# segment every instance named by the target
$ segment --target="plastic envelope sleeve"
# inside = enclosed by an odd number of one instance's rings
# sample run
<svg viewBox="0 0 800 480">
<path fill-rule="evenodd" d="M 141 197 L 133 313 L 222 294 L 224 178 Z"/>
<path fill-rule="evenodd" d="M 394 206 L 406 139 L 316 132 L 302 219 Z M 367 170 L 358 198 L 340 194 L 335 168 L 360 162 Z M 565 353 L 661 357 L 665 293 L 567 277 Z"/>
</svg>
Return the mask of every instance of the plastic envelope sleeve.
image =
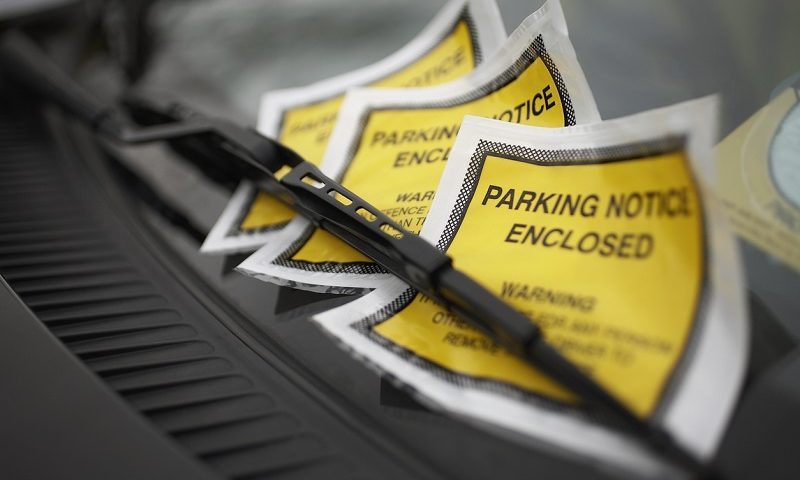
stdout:
<svg viewBox="0 0 800 480">
<path fill-rule="evenodd" d="M 301 154 L 306 160 L 319 165 L 345 94 L 350 88 L 360 86 L 389 87 L 426 86 L 448 82 L 467 74 L 488 55 L 501 45 L 507 36 L 495 0 L 455 0 L 448 3 L 423 31 L 401 50 L 373 65 L 305 87 L 269 92 L 262 97 L 258 129 L 262 134 L 278 140 Z M 292 210 L 258 189 L 250 181 L 242 181 L 201 247 L 201 252 L 218 254 L 252 251 L 270 241 L 294 216 Z"/>
<path fill-rule="evenodd" d="M 595 103 L 570 41 L 560 4 L 555 0 L 550 0 L 521 24 L 498 51 L 470 74 L 450 83 L 423 89 L 357 89 L 348 94 L 340 113 L 321 167 L 324 172 L 413 232 L 420 232 L 463 117 L 468 114 L 497 118 L 509 122 L 550 127 L 561 127 L 600 120 Z M 374 288 L 375 282 L 388 276 L 384 270 L 341 241 L 321 230 L 315 230 L 306 219 L 297 217 L 277 236 L 239 266 L 240 271 L 267 281 L 315 291 L 345 293 Z"/>
<path fill-rule="evenodd" d="M 749 333 L 744 302 L 745 292 L 736 243 L 716 199 L 707 192 L 712 173 L 712 139 L 716 123 L 716 98 L 707 98 L 608 122 L 556 129 L 517 125 L 469 116 L 464 121 L 421 235 L 452 256 L 457 267 L 542 325 L 546 339 L 600 382 L 638 414 L 661 424 L 682 444 L 702 459 L 713 455 L 735 403 L 745 371 Z M 344 306 L 315 316 L 314 321 L 347 349 L 430 406 L 527 441 L 610 467 L 632 471 L 638 476 L 671 476 L 677 473 L 634 438 L 582 407 L 569 393 L 468 325 L 398 280 L 390 279 L 368 294 Z"/>
</svg>

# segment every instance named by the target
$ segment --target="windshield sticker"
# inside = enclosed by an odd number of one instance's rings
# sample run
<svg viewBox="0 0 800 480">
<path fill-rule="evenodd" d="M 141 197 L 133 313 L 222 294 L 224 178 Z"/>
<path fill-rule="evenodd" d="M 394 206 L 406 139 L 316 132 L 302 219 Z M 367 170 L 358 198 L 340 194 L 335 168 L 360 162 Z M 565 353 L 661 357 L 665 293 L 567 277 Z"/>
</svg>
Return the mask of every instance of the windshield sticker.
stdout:
<svg viewBox="0 0 800 480">
<path fill-rule="evenodd" d="M 736 232 L 743 238 L 800 273 L 800 85 L 786 89 L 719 144 L 716 149 L 716 160 L 718 176 L 718 190 Z"/>
<path fill-rule="evenodd" d="M 347 90 L 359 86 L 384 87 L 423 87 L 449 82 L 468 73 L 505 40 L 505 31 L 494 0 L 457 0 L 449 3 L 418 37 L 401 50 L 382 61 L 366 68 L 306 87 L 269 92 L 263 97 L 259 117 L 259 132 L 276 139 L 296 151 L 306 160 L 316 165 L 320 164 Z M 278 200 L 246 181 L 239 186 L 201 248 L 204 253 L 227 253 L 251 251 L 266 243 L 295 216 L 294 212 Z"/>
<path fill-rule="evenodd" d="M 568 38 L 560 3 L 551 0 L 518 27 L 498 54 L 466 77 L 446 85 L 424 89 L 387 90 L 361 89 L 349 93 L 322 165 L 324 171 L 413 233 L 418 233 L 422 227 L 463 117 L 468 113 L 515 123 L 554 127 L 561 127 L 599 120 L 597 109 Z M 372 288 L 376 279 L 387 275 L 381 268 L 355 250 L 326 232 L 312 228 L 307 220 L 298 217 L 274 240 L 254 254 L 239 267 L 242 271 L 266 280 L 312 290 L 345 293 Z"/>
<path fill-rule="evenodd" d="M 548 341 L 617 396 L 638 415 L 660 423 L 697 456 L 707 458 L 715 451 L 743 379 L 749 339 L 744 302 L 745 291 L 734 238 L 714 197 L 707 194 L 717 101 L 708 98 L 609 122 L 562 129 L 536 128 L 469 116 L 463 124 L 421 235 L 453 258 L 455 266 L 541 325 Z M 393 277 L 364 297 L 313 318 L 342 345 L 435 408 L 582 455 L 589 461 L 602 460 L 642 475 L 669 478 L 669 468 L 607 419 L 584 408 L 569 392 L 514 356 L 476 329 Z"/>
</svg>

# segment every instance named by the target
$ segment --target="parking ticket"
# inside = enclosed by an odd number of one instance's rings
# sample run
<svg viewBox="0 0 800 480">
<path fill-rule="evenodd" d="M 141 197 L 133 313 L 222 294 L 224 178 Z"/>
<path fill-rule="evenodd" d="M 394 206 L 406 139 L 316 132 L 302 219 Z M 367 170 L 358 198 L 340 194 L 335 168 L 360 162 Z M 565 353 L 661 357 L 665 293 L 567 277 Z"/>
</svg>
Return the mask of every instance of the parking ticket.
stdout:
<svg viewBox="0 0 800 480">
<path fill-rule="evenodd" d="M 258 128 L 261 134 L 276 139 L 299 153 L 306 160 L 319 166 L 345 94 L 351 88 L 361 86 L 384 87 L 419 87 L 440 84 L 456 79 L 471 71 L 506 40 L 505 28 L 494 0 L 453 0 L 447 4 L 422 32 L 401 50 L 379 62 L 367 67 L 305 87 L 268 92 L 262 97 Z M 203 253 L 228 253 L 253 251 L 273 238 L 295 215 L 292 210 L 266 193 L 257 189 L 252 182 L 242 181 L 201 247 Z"/>
<path fill-rule="evenodd" d="M 494 55 L 470 74 L 447 84 L 421 89 L 360 89 L 349 92 L 342 108 L 322 165 L 324 172 L 414 233 L 422 228 L 463 117 L 467 114 L 491 117 L 508 122 L 553 127 L 561 127 L 600 120 L 595 103 L 570 41 L 560 2 L 551 0 L 522 23 Z M 267 281 L 317 291 L 344 293 L 374 288 L 375 282 L 388 276 L 383 269 L 340 240 L 321 230 L 314 229 L 307 220 L 297 217 L 275 238 L 240 265 L 238 270 Z"/>
<path fill-rule="evenodd" d="M 465 118 L 421 235 L 453 258 L 455 266 L 538 323 L 547 341 L 587 372 L 638 415 L 660 424 L 688 449 L 706 460 L 713 454 L 732 410 L 745 373 L 749 333 L 744 300 L 746 296 L 736 243 L 722 209 L 707 187 L 713 175 L 712 152 L 717 100 L 711 97 L 612 121 L 559 129 L 524 126 L 473 117 Z M 670 467 L 651 454 L 640 442 L 576 401 L 573 395 L 472 327 L 395 278 L 360 299 L 314 317 L 319 326 L 345 347 L 430 406 L 523 439 L 540 441 L 562 452 L 632 471 L 639 475 L 671 478 Z"/>
</svg>

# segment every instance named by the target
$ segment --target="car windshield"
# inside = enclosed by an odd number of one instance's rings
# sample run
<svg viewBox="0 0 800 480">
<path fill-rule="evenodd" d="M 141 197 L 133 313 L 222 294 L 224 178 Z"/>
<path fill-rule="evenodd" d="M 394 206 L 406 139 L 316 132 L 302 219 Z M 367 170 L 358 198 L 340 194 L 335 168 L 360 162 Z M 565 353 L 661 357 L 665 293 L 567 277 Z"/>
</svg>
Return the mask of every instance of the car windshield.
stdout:
<svg viewBox="0 0 800 480">
<path fill-rule="evenodd" d="M 244 0 L 237 1 L 156 1 L 148 15 L 152 53 L 137 87 L 172 97 L 201 112 L 227 117 L 248 125 L 256 125 L 261 94 L 271 89 L 303 86 L 379 61 L 412 39 L 445 2 L 441 1 L 406 1 L 311 0 L 291 1 Z M 800 68 L 797 47 L 800 43 L 800 1 L 743 2 L 678 0 L 669 2 L 563 2 L 572 41 L 604 120 L 720 92 L 723 104 L 719 139 L 723 139 L 795 80 Z M 308 320 L 309 315 L 349 301 L 348 297 L 283 288 L 239 274 L 232 269 L 248 255 L 213 256 L 200 254 L 198 243 L 151 211 L 144 218 L 195 269 L 245 313 L 262 333 L 280 341 L 334 390 L 408 442 L 424 441 L 434 456 L 454 457 L 452 445 L 485 449 L 507 458 L 525 458 L 525 450 L 511 443 L 500 446 L 478 431 L 439 427 L 433 414 L 381 379 L 339 347 Z M 165 198 L 207 233 L 212 228 L 232 192 L 214 183 L 163 147 L 120 148 L 123 158 Z M 799 272 L 752 243 L 741 240 L 751 302 L 758 303 L 762 316 L 794 341 L 800 334 Z M 521 0 L 497 0 L 509 32 L 541 3 Z M 788 192 L 800 191 L 789 175 L 780 184 Z M 81 72 L 90 84 L 97 71 L 88 66 Z M 406 413 L 414 421 L 399 421 Z"/>
<path fill-rule="evenodd" d="M 148 70 L 139 85 L 173 97 L 202 111 L 220 114 L 247 124 L 255 124 L 262 93 L 275 89 L 302 86 L 376 62 L 409 41 L 445 2 L 361 2 L 356 0 L 284 2 L 249 0 L 237 2 L 235 8 L 223 0 L 206 0 L 198 2 L 157 1 L 148 17 L 154 47 Z M 682 0 L 655 5 L 617 1 L 611 5 L 588 2 L 564 2 L 570 34 L 603 118 L 615 118 L 713 93 L 720 93 L 723 104 L 719 139 L 724 138 L 795 79 L 800 70 L 796 49 L 800 39 L 795 19 L 800 18 L 800 3 L 788 1 L 762 2 L 697 2 Z M 779 318 L 790 318 L 800 307 L 788 299 L 797 286 L 797 276 L 745 244 L 750 288 L 766 300 Z M 155 175 L 156 179 L 206 227 L 210 228 L 226 201 L 226 192 L 200 194 L 194 188 L 201 180 L 195 175 Z M 508 32 L 537 6 L 522 0 L 499 0 Z M 198 264 L 222 261 L 190 253 Z M 255 283 L 255 289 L 270 289 L 265 284 Z"/>
</svg>

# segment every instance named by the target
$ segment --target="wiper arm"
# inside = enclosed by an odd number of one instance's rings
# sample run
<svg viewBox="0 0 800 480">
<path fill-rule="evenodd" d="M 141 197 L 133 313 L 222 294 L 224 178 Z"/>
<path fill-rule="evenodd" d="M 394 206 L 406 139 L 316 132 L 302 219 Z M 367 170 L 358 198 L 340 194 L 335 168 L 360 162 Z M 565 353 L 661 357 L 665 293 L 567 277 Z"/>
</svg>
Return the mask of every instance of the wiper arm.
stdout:
<svg viewBox="0 0 800 480">
<path fill-rule="evenodd" d="M 100 103 L 74 82 L 22 34 L 12 32 L 5 35 L 0 44 L 0 63 L 4 71 L 43 99 L 56 104 L 100 134 L 124 143 L 177 142 L 188 139 L 199 142 L 216 154 L 216 167 L 238 179 L 250 179 L 320 227 L 341 239 L 419 291 L 432 298 L 485 333 L 512 353 L 551 377 L 589 405 L 611 415 L 660 454 L 704 477 L 709 474 L 702 462 L 676 442 L 669 433 L 654 422 L 640 418 L 612 394 L 549 344 L 536 324 L 463 273 L 454 268 L 449 257 L 421 238 L 405 229 L 374 207 L 322 173 L 319 169 L 288 148 L 248 128 L 244 128 L 227 121 L 186 113 L 180 106 L 162 107 L 138 103 L 138 107 L 160 116 L 166 123 L 142 128 L 121 118 L 116 108 Z"/>
</svg>

